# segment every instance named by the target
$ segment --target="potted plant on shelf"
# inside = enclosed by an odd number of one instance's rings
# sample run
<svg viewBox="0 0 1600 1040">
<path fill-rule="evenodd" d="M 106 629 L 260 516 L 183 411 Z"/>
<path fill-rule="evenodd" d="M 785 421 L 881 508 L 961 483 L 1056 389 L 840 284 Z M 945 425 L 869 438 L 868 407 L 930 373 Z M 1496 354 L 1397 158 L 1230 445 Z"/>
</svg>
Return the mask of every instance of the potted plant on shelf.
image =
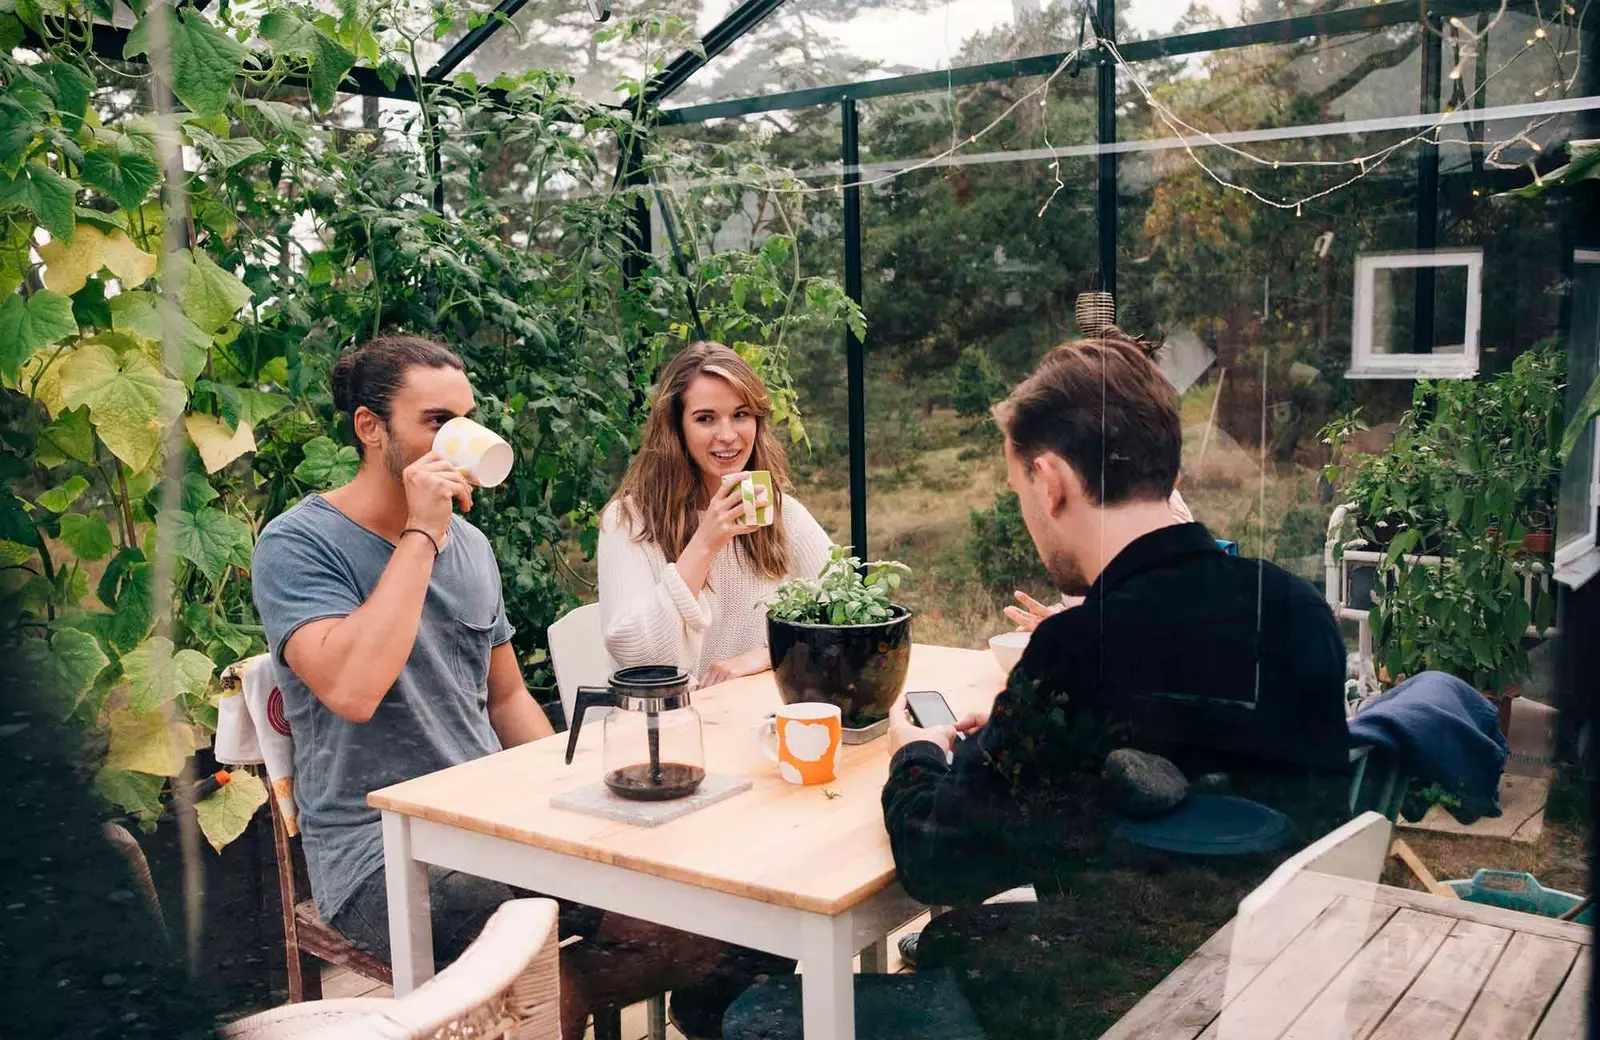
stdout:
<svg viewBox="0 0 1600 1040">
<path fill-rule="evenodd" d="M 767 628 L 771 661 L 783 703 L 815 701 L 835 704 L 841 708 L 845 729 L 864 730 L 887 719 L 890 708 L 904 684 L 910 656 L 912 611 L 890 600 L 909 568 L 897 561 L 865 563 L 836 545 L 820 575 L 814 579 L 794 579 L 781 585 L 768 600 Z"/>
<path fill-rule="evenodd" d="M 1325 474 L 1335 482 L 1342 467 L 1354 465 L 1344 493 L 1357 508 L 1356 535 L 1346 546 L 1374 546 L 1384 551 L 1374 592 L 1373 633 L 1379 676 L 1399 678 L 1430 669 L 1445 671 L 1472 683 L 1500 707 L 1502 729 L 1508 724 L 1510 704 L 1528 670 L 1528 629 L 1543 633 L 1553 619 L 1555 600 L 1547 592 L 1528 601 L 1525 586 L 1531 556 L 1545 552 L 1560 470 L 1562 354 L 1545 346 L 1519 355 L 1510 370 L 1489 381 L 1419 382 L 1392 444 L 1381 454 L 1343 460 L 1343 447 L 1362 424 L 1354 413 L 1323 429 L 1336 461 Z"/>
</svg>

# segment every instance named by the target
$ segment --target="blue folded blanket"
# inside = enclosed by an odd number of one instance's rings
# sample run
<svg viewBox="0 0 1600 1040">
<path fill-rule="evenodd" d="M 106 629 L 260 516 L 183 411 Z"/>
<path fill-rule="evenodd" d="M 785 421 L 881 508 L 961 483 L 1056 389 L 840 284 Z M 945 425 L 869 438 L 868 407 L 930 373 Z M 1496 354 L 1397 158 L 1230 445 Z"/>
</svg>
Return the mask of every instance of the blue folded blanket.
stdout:
<svg viewBox="0 0 1600 1040">
<path fill-rule="evenodd" d="M 1499 816 L 1498 786 L 1508 752 L 1494 705 L 1468 683 L 1442 672 L 1430 671 L 1412 677 L 1365 705 L 1348 726 L 1352 744 L 1378 746 L 1398 756 L 1402 772 L 1425 783 L 1437 783 L 1461 799 L 1461 806 L 1450 811 L 1467 824 L 1481 816 Z"/>
</svg>

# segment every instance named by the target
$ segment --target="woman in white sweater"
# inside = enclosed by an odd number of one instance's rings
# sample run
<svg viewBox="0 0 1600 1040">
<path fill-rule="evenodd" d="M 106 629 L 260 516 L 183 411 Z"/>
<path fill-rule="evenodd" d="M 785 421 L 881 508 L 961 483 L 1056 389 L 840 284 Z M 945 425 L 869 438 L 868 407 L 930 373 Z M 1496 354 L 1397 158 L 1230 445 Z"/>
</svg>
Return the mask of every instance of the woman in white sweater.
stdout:
<svg viewBox="0 0 1600 1040">
<path fill-rule="evenodd" d="M 724 344 L 701 342 L 684 349 L 663 367 L 638 452 L 614 498 L 602 513 L 598 548 L 601 625 L 607 649 L 616 665 L 676 664 L 706 686 L 770 668 L 762 601 L 791 576 L 816 577 L 828 558 L 832 540 L 801 504 L 788 493 L 787 457 L 769 425 L 771 395 L 750 365 Z M 758 470 L 770 471 L 778 514 L 770 527 L 745 526 L 738 480 L 724 486 L 724 477 Z M 758 488 L 758 506 L 766 504 L 763 489 Z"/>
</svg>

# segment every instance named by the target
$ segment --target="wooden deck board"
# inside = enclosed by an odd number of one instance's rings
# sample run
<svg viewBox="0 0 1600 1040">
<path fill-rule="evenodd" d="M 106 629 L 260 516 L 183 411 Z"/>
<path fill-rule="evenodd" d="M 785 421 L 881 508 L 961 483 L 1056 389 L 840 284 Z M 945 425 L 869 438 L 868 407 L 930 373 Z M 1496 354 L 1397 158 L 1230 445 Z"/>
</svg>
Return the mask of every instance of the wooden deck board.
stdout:
<svg viewBox="0 0 1600 1040">
<path fill-rule="evenodd" d="M 1234 919 L 1163 980 L 1104 1035 L 1101 1040 L 1287 1040 L 1582 1040 L 1594 933 L 1589 927 L 1426 894 L 1308 872 L 1296 876 L 1256 912 Z"/>
</svg>

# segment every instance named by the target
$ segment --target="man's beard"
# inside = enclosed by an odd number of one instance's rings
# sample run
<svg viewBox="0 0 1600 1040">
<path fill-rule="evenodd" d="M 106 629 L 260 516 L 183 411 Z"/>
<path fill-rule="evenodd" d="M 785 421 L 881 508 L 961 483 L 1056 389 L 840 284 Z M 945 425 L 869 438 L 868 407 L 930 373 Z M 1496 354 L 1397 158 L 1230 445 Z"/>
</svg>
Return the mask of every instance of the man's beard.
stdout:
<svg viewBox="0 0 1600 1040">
<path fill-rule="evenodd" d="M 406 463 L 401 453 L 400 447 L 394 437 L 392 429 L 388 429 L 389 436 L 386 441 L 383 457 L 386 468 L 394 480 L 398 482 L 403 482 Z"/>
<path fill-rule="evenodd" d="M 1063 594 L 1074 596 L 1085 596 L 1092 584 L 1087 577 L 1077 560 L 1064 551 L 1057 550 L 1053 552 L 1043 561 L 1055 587 Z"/>
</svg>

